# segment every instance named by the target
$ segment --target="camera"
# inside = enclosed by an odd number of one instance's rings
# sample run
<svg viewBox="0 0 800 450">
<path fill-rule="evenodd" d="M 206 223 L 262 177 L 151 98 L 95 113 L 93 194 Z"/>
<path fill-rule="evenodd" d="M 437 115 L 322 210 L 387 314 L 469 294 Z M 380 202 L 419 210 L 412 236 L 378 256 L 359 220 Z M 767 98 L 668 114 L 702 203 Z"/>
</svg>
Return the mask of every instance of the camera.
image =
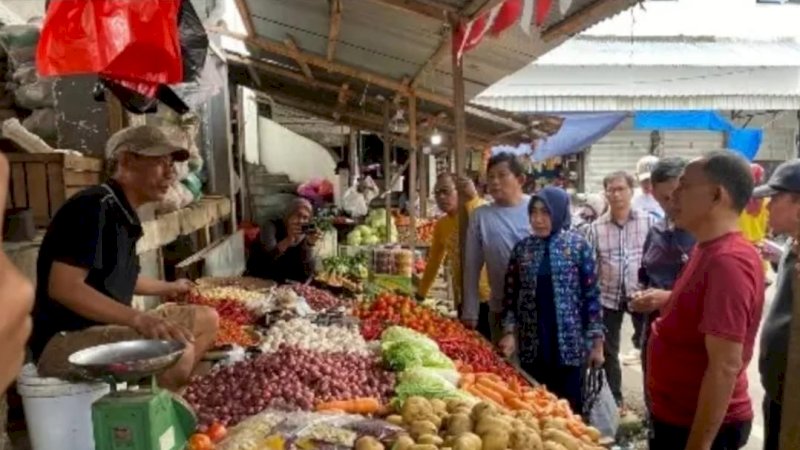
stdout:
<svg viewBox="0 0 800 450">
<path fill-rule="evenodd" d="M 306 223 L 308 224 L 304 224 L 301 226 L 301 230 L 303 234 L 310 234 L 315 232 L 316 230 L 316 225 L 312 223 Z"/>
</svg>

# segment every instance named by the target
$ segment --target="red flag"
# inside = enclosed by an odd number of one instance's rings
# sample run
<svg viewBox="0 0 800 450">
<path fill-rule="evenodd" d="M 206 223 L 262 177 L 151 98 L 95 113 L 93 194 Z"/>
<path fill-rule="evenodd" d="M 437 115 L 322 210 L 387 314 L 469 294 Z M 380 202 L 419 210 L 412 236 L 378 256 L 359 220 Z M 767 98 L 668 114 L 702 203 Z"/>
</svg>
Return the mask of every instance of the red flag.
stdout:
<svg viewBox="0 0 800 450">
<path fill-rule="evenodd" d="M 457 54 L 459 61 L 464 53 L 476 47 L 483 39 L 487 33 L 497 36 L 519 20 L 523 7 L 523 0 L 507 0 L 472 21 L 462 25 L 456 28 L 453 33 L 453 49 Z"/>
<path fill-rule="evenodd" d="M 547 18 L 552 6 L 552 0 L 536 0 L 535 9 L 535 24 L 539 27 L 543 25 Z"/>
</svg>

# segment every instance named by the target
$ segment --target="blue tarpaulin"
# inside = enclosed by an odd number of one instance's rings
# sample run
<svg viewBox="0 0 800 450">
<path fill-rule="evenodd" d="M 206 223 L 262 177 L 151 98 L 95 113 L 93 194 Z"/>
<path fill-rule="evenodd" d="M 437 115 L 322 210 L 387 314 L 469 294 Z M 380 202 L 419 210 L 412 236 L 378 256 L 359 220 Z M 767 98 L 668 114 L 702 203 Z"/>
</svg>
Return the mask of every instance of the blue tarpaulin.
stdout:
<svg viewBox="0 0 800 450">
<path fill-rule="evenodd" d="M 557 133 L 539 142 L 532 155 L 533 161 L 542 161 L 550 158 L 578 153 L 582 151 L 606 135 L 628 116 L 628 113 L 615 113 L 570 113 L 556 114 L 564 119 L 561 127 Z M 523 144 L 517 147 L 507 146 L 497 146 L 492 149 L 493 154 L 508 152 L 518 155 L 531 154 L 531 145 Z"/>
<path fill-rule="evenodd" d="M 634 117 L 634 125 L 635 129 L 674 130 L 707 130 L 727 133 L 727 147 L 752 161 L 756 155 L 763 139 L 763 131 L 759 129 L 747 129 L 739 128 L 726 119 L 716 111 L 655 111 L 653 112 L 635 112 Z"/>
</svg>

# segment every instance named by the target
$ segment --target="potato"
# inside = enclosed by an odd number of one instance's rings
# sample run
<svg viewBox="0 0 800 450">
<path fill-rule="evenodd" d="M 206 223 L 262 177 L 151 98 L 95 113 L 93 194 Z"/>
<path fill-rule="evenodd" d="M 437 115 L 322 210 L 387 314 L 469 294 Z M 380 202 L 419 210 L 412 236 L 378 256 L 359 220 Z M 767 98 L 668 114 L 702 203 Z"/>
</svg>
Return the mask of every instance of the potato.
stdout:
<svg viewBox="0 0 800 450">
<path fill-rule="evenodd" d="M 510 441 L 509 433 L 505 431 L 495 429 L 481 435 L 481 438 L 483 442 L 482 450 L 506 450 Z"/>
<path fill-rule="evenodd" d="M 543 443 L 543 450 L 566 450 L 566 448 L 562 445 L 558 443 L 550 441 Z"/>
<path fill-rule="evenodd" d="M 393 414 L 395 415 L 391 415 L 387 416 L 385 420 L 389 423 L 397 426 L 401 426 L 404 424 L 403 417 L 399 415 Z"/>
<path fill-rule="evenodd" d="M 456 409 L 462 408 L 466 408 L 471 410 L 472 407 L 469 402 L 461 398 L 454 398 L 446 401 L 447 412 L 454 413 Z"/>
<path fill-rule="evenodd" d="M 596 428 L 592 426 L 588 426 L 587 428 L 586 426 L 586 435 L 588 435 L 594 442 L 598 442 L 602 437 L 602 433 Z"/>
<path fill-rule="evenodd" d="M 443 422 L 443 418 L 433 413 L 426 415 L 418 418 L 418 420 L 423 420 L 428 421 L 432 423 L 436 426 L 437 431 L 441 427 Z"/>
<path fill-rule="evenodd" d="M 447 404 L 443 400 L 439 399 L 431 399 L 430 403 L 434 413 L 439 416 L 443 416 L 447 414 Z"/>
<path fill-rule="evenodd" d="M 496 408 L 492 405 L 488 403 L 484 402 L 480 402 L 473 407 L 471 411 L 471 416 L 473 420 L 477 422 L 482 416 L 488 413 L 496 413 Z"/>
<path fill-rule="evenodd" d="M 480 437 L 472 433 L 463 433 L 456 437 L 453 443 L 453 450 L 481 450 L 483 445 L 482 440 Z"/>
<path fill-rule="evenodd" d="M 511 431 L 511 425 L 499 417 L 495 416 L 490 416 L 484 415 L 479 419 L 475 425 L 474 432 L 483 438 L 483 435 L 491 431 L 501 431 L 507 434 Z"/>
<path fill-rule="evenodd" d="M 382 443 L 373 437 L 369 436 L 363 436 L 358 439 L 355 444 L 355 450 L 386 450 Z"/>
<path fill-rule="evenodd" d="M 566 432 L 551 428 L 544 431 L 543 436 L 546 441 L 551 441 L 559 443 L 563 446 L 568 450 L 581 450 L 582 445 L 580 441 Z"/>
<path fill-rule="evenodd" d="M 473 427 L 473 423 L 471 417 L 466 414 L 454 414 L 449 417 L 447 423 L 447 434 L 455 436 L 462 434 L 462 433 L 471 432 Z"/>
<path fill-rule="evenodd" d="M 513 450 L 542 450 L 542 442 L 539 434 L 532 430 L 528 429 L 516 429 L 511 432 L 509 440 L 509 447 Z"/>
<path fill-rule="evenodd" d="M 429 402 L 424 397 L 409 397 L 403 405 L 401 414 L 405 423 L 410 424 L 421 417 L 433 415 L 433 409 Z"/>
<path fill-rule="evenodd" d="M 431 422 L 427 420 L 417 420 L 412 423 L 408 430 L 412 437 L 416 439 L 423 435 L 430 434 L 437 434 L 438 428 Z"/>
<path fill-rule="evenodd" d="M 392 450 L 409 450 L 415 443 L 411 437 L 407 435 L 401 435 L 393 442 Z"/>
<path fill-rule="evenodd" d="M 554 429 L 561 430 L 567 432 L 568 430 L 567 425 L 567 420 L 563 418 L 548 417 L 550 418 L 545 418 L 542 424 L 542 429 Z"/>
<path fill-rule="evenodd" d="M 438 446 L 442 445 L 445 441 L 437 435 L 431 434 L 426 434 L 419 437 L 416 441 L 419 444 L 430 444 Z"/>
<path fill-rule="evenodd" d="M 416 444 L 412 446 L 407 450 L 438 450 L 438 447 L 434 445 L 430 444 Z"/>
</svg>

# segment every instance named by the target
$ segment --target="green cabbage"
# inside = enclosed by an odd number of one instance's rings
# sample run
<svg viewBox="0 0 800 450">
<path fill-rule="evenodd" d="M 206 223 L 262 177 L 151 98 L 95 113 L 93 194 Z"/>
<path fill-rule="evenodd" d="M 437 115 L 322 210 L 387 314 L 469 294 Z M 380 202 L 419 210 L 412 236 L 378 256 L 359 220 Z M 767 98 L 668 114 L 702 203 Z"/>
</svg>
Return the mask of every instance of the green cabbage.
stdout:
<svg viewBox="0 0 800 450">
<path fill-rule="evenodd" d="M 454 369 L 444 368 L 418 367 L 413 367 L 402 372 L 398 377 L 398 383 L 410 382 L 413 383 L 423 379 L 439 379 L 445 382 L 454 388 L 456 388 L 460 379 L 460 375 L 458 371 Z"/>
<path fill-rule="evenodd" d="M 437 343 L 425 335 L 409 328 L 398 326 L 390 326 L 383 331 L 381 338 L 382 345 L 390 345 L 397 342 L 405 341 L 417 343 L 420 346 L 428 348 L 432 350 L 439 351 L 439 347 Z"/>
<path fill-rule="evenodd" d="M 418 343 L 409 341 L 400 341 L 384 346 L 382 344 L 383 352 L 383 358 L 390 368 L 396 371 L 400 371 L 414 367 L 420 367 L 445 368 L 450 369 L 455 367 L 453 361 L 439 351 L 423 346 Z"/>
</svg>

